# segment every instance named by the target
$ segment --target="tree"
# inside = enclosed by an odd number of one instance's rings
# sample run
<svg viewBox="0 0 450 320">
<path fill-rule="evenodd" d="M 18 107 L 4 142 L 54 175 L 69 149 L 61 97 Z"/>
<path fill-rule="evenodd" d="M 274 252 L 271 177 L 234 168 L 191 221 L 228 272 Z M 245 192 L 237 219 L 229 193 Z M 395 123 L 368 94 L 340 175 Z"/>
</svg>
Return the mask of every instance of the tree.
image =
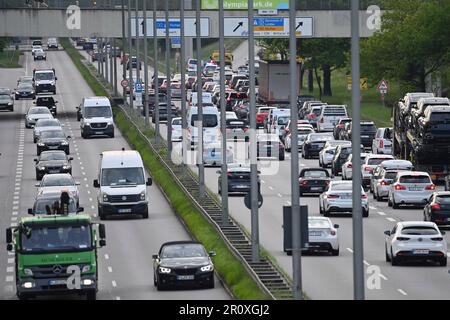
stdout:
<svg viewBox="0 0 450 320">
<path fill-rule="evenodd" d="M 428 75 L 450 64 L 450 29 L 448 25 L 450 18 L 450 0 L 431 0 L 427 1 L 417 0 L 398 0 L 396 1 L 385 1 L 386 12 L 382 15 L 382 28 L 371 37 L 361 42 L 361 63 L 362 74 L 375 79 L 388 79 L 400 81 L 402 91 L 425 91 L 425 80 Z"/>
<path fill-rule="evenodd" d="M 278 55 L 280 55 L 281 59 L 282 60 L 286 60 L 288 59 L 289 47 L 289 41 L 288 39 L 278 38 L 265 38 L 267 39 L 262 39 L 258 41 L 259 46 L 263 48 L 264 52 L 264 59 L 269 59 L 267 60 L 274 59 Z"/>
</svg>

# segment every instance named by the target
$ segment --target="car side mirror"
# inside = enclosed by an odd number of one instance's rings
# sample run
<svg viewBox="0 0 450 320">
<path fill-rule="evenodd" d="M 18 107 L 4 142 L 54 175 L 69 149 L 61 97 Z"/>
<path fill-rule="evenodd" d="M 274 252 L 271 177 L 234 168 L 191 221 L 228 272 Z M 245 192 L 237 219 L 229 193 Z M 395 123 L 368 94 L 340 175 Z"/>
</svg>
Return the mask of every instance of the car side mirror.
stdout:
<svg viewBox="0 0 450 320">
<path fill-rule="evenodd" d="M 385 230 L 387 231 L 384 231 L 384 234 L 388 236 L 392 235 L 391 234 L 389 230 Z"/>
<path fill-rule="evenodd" d="M 65 138 L 70 139 L 71 139 L 71 136 L 70 135 Z"/>
<path fill-rule="evenodd" d="M 100 239 L 99 242 L 99 246 L 102 247 L 106 246 L 106 240 L 104 239 Z"/>
<path fill-rule="evenodd" d="M 334 228 L 338 229 L 339 228 L 339 224 L 334 224 Z"/>
<path fill-rule="evenodd" d="M 441 231 L 441 235 L 445 235 L 447 233 L 445 231 Z"/>
<path fill-rule="evenodd" d="M 75 185 L 80 185 L 80 182 L 77 181 L 76 183 L 75 181 Z"/>
<path fill-rule="evenodd" d="M 210 257 L 212 257 L 216 256 L 216 252 L 214 251 L 210 251 L 209 254 Z"/>
<path fill-rule="evenodd" d="M 57 79 L 57 77 L 55 77 L 55 82 Z"/>
<path fill-rule="evenodd" d="M 40 185 L 40 183 L 36 183 L 35 186 L 35 187 L 39 187 Z"/>
<path fill-rule="evenodd" d="M 148 178 L 146 184 L 146 186 L 151 186 L 153 182 L 152 179 L 153 178 Z"/>
<path fill-rule="evenodd" d="M 32 208 L 28 208 L 28 214 L 30 215 L 34 215 Z"/>
<path fill-rule="evenodd" d="M 96 188 L 100 188 L 99 182 L 96 178 L 93 182 L 93 187 Z"/>
<path fill-rule="evenodd" d="M 152 259 L 156 260 L 157 258 L 158 260 L 158 255 L 154 254 L 153 256 L 152 254 Z"/>
<path fill-rule="evenodd" d="M 33 161 L 37 163 L 38 161 L 38 159 L 33 159 L 35 160 Z"/>
<path fill-rule="evenodd" d="M 84 207 L 81 207 L 77 208 L 77 213 L 82 212 L 84 212 Z"/>
<path fill-rule="evenodd" d="M 69 157 L 68 160 L 70 161 L 74 160 L 73 157 Z"/>
<path fill-rule="evenodd" d="M 106 232 L 105 225 L 103 224 L 99 224 L 99 238 L 104 239 L 106 238 Z"/>
</svg>

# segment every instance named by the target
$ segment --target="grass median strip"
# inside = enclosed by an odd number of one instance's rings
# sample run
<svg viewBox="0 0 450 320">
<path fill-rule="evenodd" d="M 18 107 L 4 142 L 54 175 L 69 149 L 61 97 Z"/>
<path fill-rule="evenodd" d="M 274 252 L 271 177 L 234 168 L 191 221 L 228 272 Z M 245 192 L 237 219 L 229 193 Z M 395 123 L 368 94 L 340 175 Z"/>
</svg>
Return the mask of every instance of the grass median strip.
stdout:
<svg viewBox="0 0 450 320">
<path fill-rule="evenodd" d="M 207 250 L 214 250 L 218 254 L 213 259 L 216 269 L 236 299 L 243 300 L 254 300 L 269 299 L 250 276 L 245 268 L 242 264 L 233 254 L 214 228 L 201 213 L 196 208 L 189 198 L 177 184 L 169 172 L 159 160 L 156 154 L 151 151 L 146 142 L 129 122 L 120 108 L 115 107 L 113 111 L 115 115 L 115 122 L 123 135 L 134 148 L 139 151 L 147 168 L 151 173 L 154 180 L 165 192 L 177 214 L 181 217 L 192 234 L 196 239 L 204 244 Z M 96 95 L 107 95 L 107 93 L 82 62 L 83 57 L 78 52 L 65 38 L 62 43 L 78 70 Z M 152 135 L 150 130 L 144 134 Z"/>
<path fill-rule="evenodd" d="M 21 66 L 19 63 L 19 59 L 22 54 L 20 51 L 16 50 L 12 50 L 10 51 L 4 51 L 0 52 L 0 68 L 20 68 Z"/>
</svg>

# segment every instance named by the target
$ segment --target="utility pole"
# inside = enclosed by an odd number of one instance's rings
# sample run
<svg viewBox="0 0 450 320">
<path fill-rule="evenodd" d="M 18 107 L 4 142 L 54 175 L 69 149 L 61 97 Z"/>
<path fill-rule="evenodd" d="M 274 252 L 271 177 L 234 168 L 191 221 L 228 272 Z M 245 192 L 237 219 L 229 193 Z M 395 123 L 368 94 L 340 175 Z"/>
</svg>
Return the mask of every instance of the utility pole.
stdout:
<svg viewBox="0 0 450 320">
<path fill-rule="evenodd" d="M 144 52 L 144 86 L 143 107 L 144 109 L 145 123 L 147 127 L 149 125 L 149 121 L 148 98 L 148 93 L 149 95 L 148 88 L 148 54 L 147 31 L 147 0 L 143 0 L 143 30 Z"/>
<path fill-rule="evenodd" d="M 117 71 L 117 59 L 116 42 L 116 38 L 113 38 L 113 44 L 112 44 L 114 48 L 113 65 L 114 72 L 113 73 L 113 80 L 114 96 L 117 97 L 118 95 L 118 89 L 117 82 L 118 84 Z"/>
<path fill-rule="evenodd" d="M 140 35 L 139 28 L 139 22 L 138 24 L 139 16 L 139 11 L 138 13 L 139 7 L 139 0 L 136 0 L 135 3 L 135 12 L 136 22 L 135 26 L 136 32 L 136 61 L 137 65 L 136 72 L 136 78 L 138 83 L 140 80 L 140 70 L 141 64 L 140 66 L 139 51 L 139 44 L 140 40 L 139 33 Z"/>
<path fill-rule="evenodd" d="M 126 49 L 125 51 L 126 45 L 126 35 L 125 14 L 124 1 L 126 0 L 121 0 L 121 5 L 122 25 L 122 80 L 126 79 L 126 63 L 125 65 L 124 60 Z M 126 101 L 126 90 L 124 86 L 122 89 L 122 93 L 124 102 Z"/>
<path fill-rule="evenodd" d="M 185 63 L 186 59 L 185 46 L 185 31 L 184 27 L 185 3 L 186 0 L 181 0 L 180 15 L 180 31 L 181 53 L 180 61 L 181 71 L 181 99 L 182 137 L 182 148 L 183 170 L 186 170 L 188 148 L 187 143 L 187 133 L 186 110 L 186 78 L 185 76 L 186 72 Z"/>
<path fill-rule="evenodd" d="M 202 199 L 205 194 L 205 179 L 204 174 L 203 151 L 203 114 L 202 87 L 203 85 L 201 67 L 201 30 L 200 26 L 201 22 L 200 15 L 200 0 L 196 0 L 196 45 L 197 67 L 197 99 L 198 119 L 197 123 L 198 127 L 197 129 L 198 134 L 197 153 L 197 162 L 199 170 L 199 194 Z"/>
<path fill-rule="evenodd" d="M 352 69 L 351 73 L 352 77 L 352 121 L 354 125 L 352 129 L 352 155 L 353 177 L 352 181 L 353 211 L 352 215 L 353 229 L 353 265 L 354 297 L 355 300 L 365 300 L 365 295 L 364 267 L 363 262 L 364 257 L 363 248 L 363 234 L 362 211 L 361 169 L 360 158 L 361 131 L 360 124 L 361 117 L 360 106 L 360 83 L 359 85 L 360 73 L 359 40 L 359 0 L 352 0 L 351 5 L 351 61 Z"/>
<path fill-rule="evenodd" d="M 154 57 L 154 82 L 155 104 L 153 114 L 153 118 L 155 122 L 155 142 L 158 143 L 160 130 L 159 129 L 159 91 L 158 74 L 159 76 L 158 67 L 158 50 L 157 27 L 157 17 L 156 12 L 157 8 L 156 4 L 156 0 L 153 0 L 153 35 Z"/>
<path fill-rule="evenodd" d="M 133 108 L 134 84 L 132 74 L 133 76 L 132 69 L 132 65 L 131 61 L 132 53 L 132 46 L 131 25 L 131 18 L 132 20 L 131 13 L 131 0 L 128 0 L 128 29 L 129 51 L 129 55 L 127 61 L 127 65 L 129 69 L 129 105 L 131 109 Z"/>
<path fill-rule="evenodd" d="M 171 118 L 172 120 L 171 113 L 171 76 L 170 49 L 171 45 L 169 35 L 170 31 L 169 24 L 169 1 L 165 1 L 165 35 L 166 53 L 165 51 L 166 59 L 166 75 L 167 79 L 166 83 L 167 97 L 167 149 L 168 155 L 171 155 L 172 149 L 172 131 Z"/>
</svg>

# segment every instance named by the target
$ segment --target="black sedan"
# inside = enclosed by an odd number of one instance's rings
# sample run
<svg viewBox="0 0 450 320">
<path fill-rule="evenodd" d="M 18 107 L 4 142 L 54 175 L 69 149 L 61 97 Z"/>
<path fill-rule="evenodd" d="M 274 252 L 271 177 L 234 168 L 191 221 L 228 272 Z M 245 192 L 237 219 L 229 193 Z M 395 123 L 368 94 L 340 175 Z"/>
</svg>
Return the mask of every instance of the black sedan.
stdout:
<svg viewBox="0 0 450 320">
<path fill-rule="evenodd" d="M 326 189 L 329 183 L 330 183 L 331 177 L 329 173 L 326 169 L 320 168 L 306 168 L 302 169 L 299 175 L 299 190 L 300 196 L 306 193 L 314 193 L 318 194 L 323 193 Z"/>
<path fill-rule="evenodd" d="M 36 106 L 43 106 L 48 108 L 55 117 L 57 114 L 57 108 L 56 103 L 59 103 L 51 96 L 38 96 L 35 102 Z"/>
<path fill-rule="evenodd" d="M 158 114 L 160 122 L 169 120 L 168 119 L 168 112 L 167 103 L 160 103 L 159 106 L 158 110 L 159 114 Z M 179 117 L 178 116 L 178 111 L 173 102 L 171 105 L 171 118 Z M 152 122 L 155 123 L 156 121 L 156 114 L 154 111 L 152 114 Z"/>
<path fill-rule="evenodd" d="M 306 159 L 309 159 L 313 157 L 318 157 L 320 152 L 323 148 L 326 142 L 329 141 L 334 140 L 333 134 L 331 133 L 312 133 L 307 136 L 307 137 L 302 147 L 302 157 Z"/>
<path fill-rule="evenodd" d="M 435 223 L 439 225 L 450 225 L 450 192 L 446 191 L 442 191 L 440 192 L 434 192 L 427 204 L 425 205 L 423 213 L 424 215 L 424 221 L 430 221 Z"/>
<path fill-rule="evenodd" d="M 22 98 L 30 98 L 35 99 L 36 97 L 36 93 L 34 87 L 29 83 L 20 83 L 16 89 L 15 90 L 15 100 L 18 100 Z"/>
<path fill-rule="evenodd" d="M 35 170 L 36 172 L 36 180 L 41 180 L 45 174 L 62 173 L 67 173 L 72 174 L 72 169 L 71 162 L 73 159 L 72 157 L 68 157 L 65 152 L 60 150 L 54 151 L 43 151 L 38 158 L 33 160 L 36 162 Z"/>
<path fill-rule="evenodd" d="M 229 164 L 227 170 L 228 192 L 230 194 L 247 194 L 251 189 L 251 173 L 249 165 L 241 164 Z M 221 169 L 216 172 L 219 174 L 218 179 L 218 193 L 222 195 L 222 182 Z M 260 190 L 260 179 L 258 175 L 258 190 Z"/>
<path fill-rule="evenodd" d="M 162 290 L 172 286 L 200 286 L 208 288 L 214 288 L 214 266 L 210 257 L 215 256 L 215 251 L 207 252 L 202 244 L 194 241 L 177 241 L 164 243 L 161 247 L 157 255 L 153 255 L 154 283 L 158 290 Z"/>
<path fill-rule="evenodd" d="M 39 156 L 43 151 L 52 150 L 61 150 L 68 154 L 70 153 L 69 144 L 68 139 L 72 138 L 70 136 L 66 136 L 62 130 L 50 130 L 42 132 L 37 143 L 37 155 Z"/>
</svg>

